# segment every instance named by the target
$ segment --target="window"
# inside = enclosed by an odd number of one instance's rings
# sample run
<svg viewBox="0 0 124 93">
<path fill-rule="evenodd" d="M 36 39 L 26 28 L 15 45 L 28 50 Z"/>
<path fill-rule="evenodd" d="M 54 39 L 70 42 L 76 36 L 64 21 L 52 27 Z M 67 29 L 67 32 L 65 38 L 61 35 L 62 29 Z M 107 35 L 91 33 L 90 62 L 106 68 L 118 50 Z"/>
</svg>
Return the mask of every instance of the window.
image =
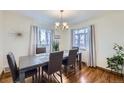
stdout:
<svg viewBox="0 0 124 93">
<path fill-rule="evenodd" d="M 72 46 L 75 47 L 79 47 L 79 49 L 86 49 L 88 45 L 88 28 L 84 28 L 77 30 L 73 30 L 72 35 Z"/>
<path fill-rule="evenodd" d="M 49 52 L 50 52 L 51 48 L 51 44 L 52 32 L 51 30 L 40 29 L 38 31 L 37 38 L 38 40 L 37 41 L 37 45 L 38 49 L 40 47 L 46 47 L 46 51 Z"/>
</svg>

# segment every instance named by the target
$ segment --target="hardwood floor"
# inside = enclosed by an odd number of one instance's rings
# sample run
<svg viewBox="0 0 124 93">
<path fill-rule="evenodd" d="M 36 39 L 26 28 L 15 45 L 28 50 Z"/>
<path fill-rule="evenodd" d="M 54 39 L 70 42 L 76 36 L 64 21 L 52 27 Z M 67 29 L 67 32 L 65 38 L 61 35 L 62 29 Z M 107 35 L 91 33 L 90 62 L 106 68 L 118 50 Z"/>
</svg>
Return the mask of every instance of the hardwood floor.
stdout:
<svg viewBox="0 0 124 93">
<path fill-rule="evenodd" d="M 63 83 L 110 83 L 108 82 L 113 83 L 122 83 L 124 82 L 124 78 L 123 80 L 122 76 L 108 72 L 104 70 L 97 68 L 91 68 L 84 65 L 82 65 L 82 69 L 80 70 L 76 69 L 76 73 L 75 73 L 71 71 L 66 75 L 64 72 L 63 77 Z M 4 75 L 0 81 L 2 83 L 11 83 L 12 81 L 10 74 L 5 74 L 7 75 Z M 41 81 L 41 83 L 47 83 L 47 79 L 45 74 Z M 31 80 L 33 79 L 29 78 L 27 80 L 26 78 L 26 83 L 30 83 L 32 82 Z M 53 78 L 52 77 L 50 82 L 55 83 L 56 83 L 56 80 Z M 59 77 L 58 78 L 57 76 L 58 80 L 60 80 Z"/>
</svg>

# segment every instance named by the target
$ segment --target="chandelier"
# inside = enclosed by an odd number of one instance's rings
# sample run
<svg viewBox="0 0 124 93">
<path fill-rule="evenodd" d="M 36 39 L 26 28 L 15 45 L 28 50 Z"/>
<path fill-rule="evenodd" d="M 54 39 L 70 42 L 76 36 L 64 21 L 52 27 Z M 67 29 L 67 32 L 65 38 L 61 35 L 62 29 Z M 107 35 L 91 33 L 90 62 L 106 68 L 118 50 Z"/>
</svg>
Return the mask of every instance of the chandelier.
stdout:
<svg viewBox="0 0 124 93">
<path fill-rule="evenodd" d="M 63 22 L 63 14 L 64 10 L 60 10 L 60 14 L 61 14 L 60 18 L 60 22 L 56 22 L 55 25 L 55 29 L 61 31 L 70 29 L 69 28 L 69 27 L 67 23 L 65 22 Z"/>
</svg>

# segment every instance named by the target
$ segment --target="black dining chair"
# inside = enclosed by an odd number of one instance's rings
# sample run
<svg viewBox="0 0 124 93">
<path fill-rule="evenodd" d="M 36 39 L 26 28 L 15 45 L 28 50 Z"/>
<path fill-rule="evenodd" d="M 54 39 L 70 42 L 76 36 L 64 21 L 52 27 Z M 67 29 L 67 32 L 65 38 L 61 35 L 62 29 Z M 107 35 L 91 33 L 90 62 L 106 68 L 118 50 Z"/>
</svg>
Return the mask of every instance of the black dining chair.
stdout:
<svg viewBox="0 0 124 93">
<path fill-rule="evenodd" d="M 79 55 L 76 55 L 76 60 L 78 66 L 80 60 L 79 58 Z M 72 49 L 77 49 L 78 53 L 79 51 L 79 47 L 73 46 Z"/>
<path fill-rule="evenodd" d="M 43 75 L 44 70 L 47 74 L 48 76 L 48 82 L 50 79 L 50 75 L 53 75 L 55 79 L 59 82 L 55 76 L 54 74 L 56 73 L 59 77 L 60 75 L 61 82 L 62 84 L 62 73 L 61 69 L 63 57 L 63 51 L 58 52 L 50 53 L 50 55 L 48 65 L 42 67 L 42 77 Z M 58 72 L 60 73 L 57 73 Z"/>
<path fill-rule="evenodd" d="M 46 48 L 45 47 L 43 48 L 36 48 L 36 54 L 46 53 Z"/>
<path fill-rule="evenodd" d="M 12 52 L 11 52 L 7 54 L 7 58 L 10 69 L 12 77 L 13 82 L 15 83 L 19 82 L 19 68 L 17 66 L 15 58 Z M 28 71 L 25 73 L 25 78 L 31 77 L 32 75 L 32 81 L 34 82 L 36 78 L 37 81 L 37 69 L 33 69 Z"/>
<path fill-rule="evenodd" d="M 69 56 L 67 58 L 63 59 L 62 65 L 63 63 L 64 67 L 65 70 L 67 74 L 68 71 L 68 68 L 69 66 L 73 66 L 74 68 L 74 72 L 75 70 L 75 66 L 76 58 L 78 50 L 76 49 L 73 49 L 69 50 Z"/>
<path fill-rule="evenodd" d="M 40 48 L 36 48 L 36 54 L 46 53 L 46 47 L 42 47 Z M 40 82 L 41 71 L 41 67 L 38 67 L 39 79 Z"/>
<path fill-rule="evenodd" d="M 79 47 L 77 47 L 73 46 L 72 49 L 77 49 L 79 52 Z"/>
</svg>

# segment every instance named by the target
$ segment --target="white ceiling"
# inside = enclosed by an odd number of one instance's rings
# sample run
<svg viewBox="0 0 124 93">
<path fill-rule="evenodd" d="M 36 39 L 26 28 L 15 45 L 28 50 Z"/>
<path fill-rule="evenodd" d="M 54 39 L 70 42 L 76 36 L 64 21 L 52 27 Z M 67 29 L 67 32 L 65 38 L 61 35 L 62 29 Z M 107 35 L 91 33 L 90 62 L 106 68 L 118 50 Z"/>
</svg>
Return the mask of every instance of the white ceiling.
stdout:
<svg viewBox="0 0 124 93">
<path fill-rule="evenodd" d="M 71 26 L 76 25 L 86 20 L 91 19 L 95 17 L 101 16 L 111 12 L 113 11 L 105 10 L 64 10 L 63 16 L 63 20 L 66 22 Z M 44 24 L 48 26 L 54 26 L 54 23 L 60 20 L 59 17 L 60 19 L 60 10 L 15 10 L 17 11 L 12 11 L 18 13 L 24 16 L 27 16 L 34 19 L 34 20 L 38 20 L 37 21 L 42 23 L 43 24 Z"/>
</svg>

